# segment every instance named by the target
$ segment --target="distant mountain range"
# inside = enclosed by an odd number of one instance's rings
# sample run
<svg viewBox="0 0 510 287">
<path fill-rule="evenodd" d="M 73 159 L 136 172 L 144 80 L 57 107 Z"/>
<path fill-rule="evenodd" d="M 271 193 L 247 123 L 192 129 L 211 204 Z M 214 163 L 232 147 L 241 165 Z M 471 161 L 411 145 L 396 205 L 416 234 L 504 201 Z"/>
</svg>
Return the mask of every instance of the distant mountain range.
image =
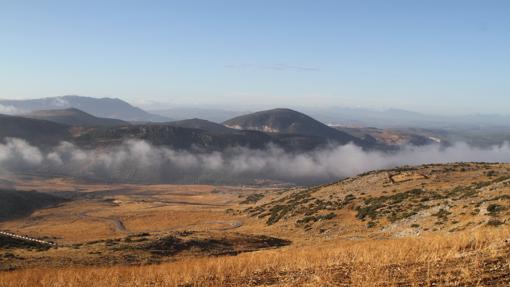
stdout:
<svg viewBox="0 0 510 287">
<path fill-rule="evenodd" d="M 510 115 L 484 114 L 460 115 L 433 115 L 398 109 L 377 110 L 362 108 L 337 107 L 317 108 L 302 107 L 297 109 L 300 111 L 327 125 L 332 125 L 350 127 L 374 127 L 382 129 L 393 128 L 409 128 L 446 129 L 486 127 L 510 127 Z M 211 108 L 196 108 L 182 107 L 163 110 L 154 110 L 152 113 L 179 119 L 199 118 L 216 122 L 222 122 L 235 117 L 252 113 L 240 110 L 227 110 Z"/>
<path fill-rule="evenodd" d="M 83 111 L 96 117 L 117 119 L 129 122 L 169 122 L 173 120 L 184 120 L 196 118 L 218 123 L 252 113 L 241 110 L 231 110 L 215 108 L 183 107 L 163 108 L 149 112 L 134 106 L 122 100 L 114 98 L 97 98 L 78 96 L 63 96 L 26 100 L 0 100 L 0 114 L 20 115 L 42 110 L 59 110 L 73 108 Z M 360 108 L 334 107 L 310 108 L 305 107 L 298 109 L 309 116 L 327 125 L 350 127 L 374 127 L 383 129 L 394 128 L 456 129 L 463 128 L 510 127 L 510 115 L 484 114 L 462 115 L 431 115 L 399 109 L 375 110 Z"/>
<path fill-rule="evenodd" d="M 75 108 L 97 117 L 117 119 L 126 121 L 147 122 L 161 122 L 172 120 L 166 117 L 149 113 L 139 108 L 133 106 L 126 102 L 119 99 L 109 98 L 95 98 L 79 96 L 64 96 L 60 97 L 56 97 L 27 100 L 0 100 L 0 105 L 4 111 L 10 111 L 10 113 L 23 114 L 29 113 L 35 111 Z"/>
<path fill-rule="evenodd" d="M 497 145 L 510 140 L 510 132 L 503 124 L 483 126 L 464 124 L 458 127 L 445 123 L 446 128 L 414 128 L 414 120 L 427 117 L 411 112 L 395 110 L 377 113 L 368 112 L 357 116 L 360 120 L 363 114 L 367 122 L 380 122 L 379 126 L 390 125 L 389 129 L 362 126 L 356 126 L 356 122 L 346 122 L 340 125 L 327 125 L 320 121 L 303 113 L 288 109 L 276 109 L 257 112 L 234 117 L 221 123 L 199 118 L 172 121 L 168 118 L 151 114 L 120 100 L 105 98 L 99 99 L 74 96 L 59 97 L 22 101 L 0 101 L 1 111 L 17 112 L 17 115 L 0 115 L 0 140 L 10 137 L 25 139 L 33 145 L 44 146 L 56 145 L 62 141 L 69 141 L 79 145 L 93 148 L 98 146 L 117 144 L 127 139 L 142 139 L 156 145 L 162 145 L 182 149 L 220 150 L 228 147 L 241 146 L 252 148 L 263 148 L 271 143 L 288 150 L 310 150 L 330 144 L 341 144 L 352 143 L 367 149 L 391 150 L 406 145 L 448 144 L 460 141 L 482 147 Z M 332 115 L 336 118 L 355 119 L 355 109 L 345 113 L 333 113 L 338 109 L 332 108 L 329 112 L 317 113 L 317 118 L 325 118 Z M 471 122 L 482 119 L 486 122 L 491 122 L 484 116 L 477 117 L 473 116 Z M 396 126 L 391 126 L 392 118 Z M 499 120 L 503 121 L 505 117 L 501 116 Z M 397 122 L 397 118 L 406 119 Z"/>
<path fill-rule="evenodd" d="M 163 123 L 136 124 L 120 127 L 107 127 L 84 130 L 73 140 L 81 146 L 95 146 L 98 142 L 102 145 L 117 144 L 127 139 L 137 138 L 145 140 L 155 145 L 161 145 L 181 149 L 197 148 L 201 150 L 220 150 L 230 147 L 242 146 L 254 149 L 262 149 L 271 143 L 290 151 L 301 151 L 313 149 L 333 143 L 340 144 L 353 143 L 366 148 L 381 148 L 385 146 L 375 142 L 369 142 L 329 127 L 297 111 L 277 109 L 253 114 L 242 118 L 254 118 L 254 122 L 248 127 L 240 126 L 241 119 L 235 118 L 222 124 L 200 119 L 193 119 Z M 228 123 L 239 123 L 235 128 L 231 128 Z M 273 130 L 267 130 L 262 127 L 272 126 Z M 259 126 L 253 124 L 258 122 Z"/>
<path fill-rule="evenodd" d="M 121 120 L 109 118 L 102 118 L 96 117 L 75 108 L 67 108 L 69 109 L 55 110 L 48 110 L 34 111 L 30 113 L 21 116 L 34 119 L 44 120 L 61 124 L 73 126 L 93 127 L 96 126 L 118 126 L 129 125 L 129 123 Z"/>
<path fill-rule="evenodd" d="M 316 109 L 304 108 L 302 111 L 325 123 L 329 124 L 356 127 L 398 128 L 407 128 L 411 127 L 416 128 L 441 129 L 474 128 L 479 127 L 510 127 L 510 115 L 477 114 L 471 115 L 432 115 L 398 109 L 389 109 L 380 111 L 361 108 L 329 107 L 331 108 L 320 108 Z"/>
<path fill-rule="evenodd" d="M 150 113 L 160 115 L 166 117 L 172 118 L 178 120 L 184 120 L 188 119 L 197 118 L 219 123 L 238 116 L 250 113 L 245 111 L 237 111 L 221 109 L 213 108 L 207 108 L 185 107 L 176 107 L 172 108 L 153 110 L 149 110 Z"/>
<path fill-rule="evenodd" d="M 351 142 L 365 148 L 386 148 L 384 144 L 356 137 L 327 126 L 305 115 L 295 111 L 284 109 L 279 109 L 261 112 L 233 119 L 222 124 L 200 119 L 192 119 L 180 121 L 157 123 L 131 123 L 114 119 L 96 117 L 75 108 L 64 109 L 35 111 L 21 116 L 0 116 L 0 139 L 11 137 L 24 139 L 33 145 L 42 146 L 56 145 L 61 141 L 69 141 L 83 147 L 92 148 L 108 145 L 118 144 L 128 139 L 138 139 L 145 140 L 155 145 L 160 145 L 179 149 L 220 150 L 230 147 L 246 147 L 254 149 L 263 149 L 269 144 L 273 144 L 290 151 L 302 151 L 314 149 L 331 143 L 344 144 Z M 235 124 L 237 128 L 230 128 L 224 124 Z"/>
</svg>

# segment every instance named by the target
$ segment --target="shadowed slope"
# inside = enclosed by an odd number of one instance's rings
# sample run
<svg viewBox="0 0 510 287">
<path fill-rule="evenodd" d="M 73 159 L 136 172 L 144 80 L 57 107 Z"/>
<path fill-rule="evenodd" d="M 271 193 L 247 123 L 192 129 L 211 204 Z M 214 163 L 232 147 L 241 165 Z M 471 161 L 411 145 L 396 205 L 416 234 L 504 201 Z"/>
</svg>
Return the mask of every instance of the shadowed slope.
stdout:
<svg viewBox="0 0 510 287">
<path fill-rule="evenodd" d="M 68 109 L 54 110 L 41 110 L 32 112 L 22 116 L 29 118 L 44 120 L 72 126 L 82 126 L 86 127 L 99 126 L 119 126 L 128 125 L 129 123 L 121 120 L 106 118 L 102 118 L 96 117 L 77 109 L 73 108 Z"/>
</svg>

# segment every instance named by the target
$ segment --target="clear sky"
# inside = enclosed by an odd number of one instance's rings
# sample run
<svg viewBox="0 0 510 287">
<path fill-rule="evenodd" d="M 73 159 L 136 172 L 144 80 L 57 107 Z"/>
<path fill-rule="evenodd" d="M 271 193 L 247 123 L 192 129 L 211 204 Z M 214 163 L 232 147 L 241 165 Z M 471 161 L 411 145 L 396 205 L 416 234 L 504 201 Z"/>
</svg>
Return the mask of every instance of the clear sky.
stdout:
<svg viewBox="0 0 510 287">
<path fill-rule="evenodd" d="M 428 112 L 484 112 L 510 113 L 510 1 L 482 0 L 444 0 L 362 1 L 279 0 L 129 1 L 88 0 L 84 1 L 0 0 L 0 98 L 34 98 L 74 94 L 98 97 L 118 97 L 134 103 L 153 102 L 180 105 L 215 105 L 229 108 L 237 106 L 359 106 L 373 108 L 400 108 Z"/>
</svg>

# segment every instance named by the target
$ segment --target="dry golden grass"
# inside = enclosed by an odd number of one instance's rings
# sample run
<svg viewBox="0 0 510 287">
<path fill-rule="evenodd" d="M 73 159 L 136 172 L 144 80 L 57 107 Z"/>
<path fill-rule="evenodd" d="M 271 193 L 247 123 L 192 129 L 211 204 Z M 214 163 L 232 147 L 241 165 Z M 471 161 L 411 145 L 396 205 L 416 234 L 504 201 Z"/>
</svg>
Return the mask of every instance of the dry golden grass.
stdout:
<svg viewBox="0 0 510 287">
<path fill-rule="evenodd" d="M 75 190 L 87 193 L 124 190 L 97 197 L 65 203 L 58 207 L 40 210 L 28 217 L 1 223 L 0 228 L 10 229 L 22 234 L 56 236 L 62 248 L 41 252 L 22 250 L 7 250 L 17 255 L 16 259 L 1 258 L 4 262 L 18 270 L 0 273 L 0 286 L 246 286 L 510 286 L 510 245 L 505 242 L 510 236 L 510 184 L 497 181 L 488 186 L 482 185 L 473 196 L 461 196 L 425 201 L 430 206 L 421 214 L 391 223 L 381 215 L 377 227 L 368 227 L 368 220 L 363 221 L 357 218 L 356 204 L 361 206 L 368 197 L 390 196 L 418 188 L 445 193 L 459 186 L 463 187 L 483 182 L 490 182 L 510 175 L 510 165 L 457 164 L 453 165 L 420 167 L 418 171 L 426 176 L 398 182 L 391 182 L 391 176 L 402 171 L 388 171 L 376 172 L 319 188 L 312 193 L 310 203 L 318 199 L 325 201 L 342 200 L 350 193 L 357 197 L 350 204 L 335 210 L 321 210 L 319 214 L 334 212 L 336 217 L 315 222 L 310 230 L 296 224 L 307 205 L 297 204 L 295 212 L 290 212 L 275 224 L 267 226 L 266 219 L 240 212 L 250 206 L 265 206 L 266 211 L 276 204 L 288 204 L 278 199 L 294 196 L 304 189 L 281 191 L 235 187 L 160 185 L 109 185 L 77 183 L 70 181 L 22 181 L 23 188 L 46 184 L 43 189 L 51 190 L 50 182 L 60 191 Z M 292 245 L 276 250 L 265 250 L 228 257 L 202 257 L 208 253 L 194 253 L 156 257 L 146 252 L 130 264 L 145 262 L 167 262 L 158 265 L 126 266 L 125 255 L 134 256 L 132 249 L 117 251 L 101 243 L 73 248 L 70 244 L 110 238 L 121 238 L 130 233 L 151 231 L 151 240 L 176 230 L 188 230 L 274 236 L 292 241 Z M 403 213 L 418 204 L 419 198 L 408 198 L 404 201 L 390 204 Z M 451 214 L 440 226 L 434 209 L 447 205 Z M 240 204 L 247 194 L 264 193 L 264 198 L 254 205 Z M 489 215 L 486 211 L 489 203 L 496 203 L 506 207 L 498 215 Z M 488 228 L 487 221 L 495 218 L 501 220 L 499 227 Z M 233 222 L 240 222 L 242 226 L 229 230 L 221 229 Z M 122 222 L 126 230 L 115 228 L 112 219 Z M 497 176 L 489 176 L 488 171 L 495 171 Z"/>
<path fill-rule="evenodd" d="M 187 259 L 181 261 L 159 265 L 134 267 L 122 266 L 99 268 L 28 269 L 5 273 L 0 273 L 0 286 L 26 287 L 37 286 L 213 286 L 420 286 L 503 286 L 510 278 L 508 245 L 505 240 L 510 236 L 510 228 L 500 229 L 481 229 L 476 232 L 445 235 L 434 235 L 418 238 L 406 238 L 386 240 L 346 241 L 334 241 L 314 246 L 296 247 L 242 254 L 234 257 Z"/>
<path fill-rule="evenodd" d="M 17 189 L 33 189 L 36 184 L 40 183 L 38 190 L 50 191 L 52 187 L 48 185 L 53 183 L 56 191 L 68 191 L 79 190 L 83 194 L 92 195 L 99 192 L 122 190 L 123 191 L 87 199 L 79 198 L 52 208 L 37 210 L 30 216 L 8 221 L 0 222 L 0 228 L 21 234 L 27 234 L 34 237 L 42 237 L 46 236 L 55 237 L 58 244 L 69 244 L 123 236 L 127 233 L 166 231 L 181 229 L 203 230 L 211 227 L 211 222 L 239 220 L 239 217 L 230 216 L 225 213 L 225 209 L 238 207 L 237 202 L 241 200 L 238 196 L 244 192 L 248 194 L 253 191 L 240 188 L 218 186 L 194 185 L 126 185 L 120 184 L 110 185 L 77 183 L 71 180 L 50 180 L 46 182 L 38 180 L 33 181 L 21 180 Z M 126 231 L 122 232 L 115 228 L 111 220 L 119 220 L 124 224 Z M 221 193 L 211 192 L 219 189 Z M 117 204 L 111 204 L 114 199 Z"/>
</svg>

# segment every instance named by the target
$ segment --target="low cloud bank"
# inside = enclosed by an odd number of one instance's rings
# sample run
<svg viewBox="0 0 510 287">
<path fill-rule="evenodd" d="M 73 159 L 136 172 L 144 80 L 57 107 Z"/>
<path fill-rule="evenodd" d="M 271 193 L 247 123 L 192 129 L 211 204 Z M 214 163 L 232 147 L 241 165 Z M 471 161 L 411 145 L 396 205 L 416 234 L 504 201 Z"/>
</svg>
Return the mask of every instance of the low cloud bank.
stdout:
<svg viewBox="0 0 510 287">
<path fill-rule="evenodd" d="M 320 150 L 297 154 L 286 152 L 276 146 L 269 146 L 264 150 L 255 150 L 239 147 L 226 150 L 222 152 L 198 153 L 174 150 L 164 147 L 158 147 L 141 140 L 129 140 L 117 146 L 93 150 L 81 149 L 68 142 L 63 142 L 49 151 L 44 152 L 20 139 L 6 139 L 0 146 L 0 173 L 5 172 L 19 173 L 28 172 L 59 176 L 68 176 L 112 182 L 164 182 L 187 183 L 200 182 L 221 183 L 252 183 L 256 180 L 273 180 L 304 184 L 330 181 L 372 170 L 407 165 L 469 161 L 498 162 L 510 162 L 510 145 L 506 144 L 486 149 L 477 148 L 461 143 L 448 147 L 433 145 L 419 147 L 408 146 L 397 152 L 388 153 L 375 151 L 366 152 L 355 145 L 333 146 Z"/>
<path fill-rule="evenodd" d="M 13 106 L 3 105 L 0 104 L 0 114 L 14 115 L 17 114 L 21 113 L 22 111 Z"/>
</svg>

